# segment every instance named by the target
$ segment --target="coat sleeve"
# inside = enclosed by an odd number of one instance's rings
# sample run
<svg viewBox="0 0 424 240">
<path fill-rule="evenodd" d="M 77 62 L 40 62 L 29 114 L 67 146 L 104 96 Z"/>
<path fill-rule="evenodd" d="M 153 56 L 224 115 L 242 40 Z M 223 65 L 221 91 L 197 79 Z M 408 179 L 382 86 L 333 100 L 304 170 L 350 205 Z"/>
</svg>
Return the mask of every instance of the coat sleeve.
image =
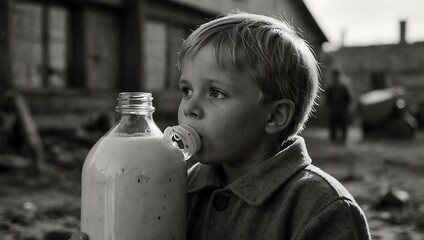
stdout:
<svg viewBox="0 0 424 240">
<path fill-rule="evenodd" d="M 364 214 L 358 204 L 347 199 L 338 199 L 327 206 L 314 216 L 311 219 L 297 235 L 295 239 L 300 240 L 344 240 L 366 240 L 371 239 L 367 222 Z"/>
</svg>

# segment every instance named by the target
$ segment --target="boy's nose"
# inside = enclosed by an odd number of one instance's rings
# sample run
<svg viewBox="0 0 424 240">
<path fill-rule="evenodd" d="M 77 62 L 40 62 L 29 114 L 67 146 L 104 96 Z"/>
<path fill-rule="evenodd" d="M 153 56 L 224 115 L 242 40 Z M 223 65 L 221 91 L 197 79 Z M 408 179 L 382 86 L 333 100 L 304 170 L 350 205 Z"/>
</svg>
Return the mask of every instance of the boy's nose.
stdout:
<svg viewBox="0 0 424 240">
<path fill-rule="evenodd" d="M 185 116 L 189 118 L 199 119 L 200 118 L 203 116 L 203 113 L 197 100 L 192 98 L 193 99 L 187 100 L 183 110 Z"/>
</svg>

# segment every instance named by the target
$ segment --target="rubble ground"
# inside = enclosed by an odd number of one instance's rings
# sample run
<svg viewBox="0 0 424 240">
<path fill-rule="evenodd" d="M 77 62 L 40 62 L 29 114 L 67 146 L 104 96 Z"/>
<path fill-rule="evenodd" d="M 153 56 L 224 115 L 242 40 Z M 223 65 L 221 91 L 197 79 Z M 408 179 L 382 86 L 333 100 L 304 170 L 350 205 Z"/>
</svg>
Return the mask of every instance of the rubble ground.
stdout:
<svg viewBox="0 0 424 240">
<path fill-rule="evenodd" d="M 304 132 L 304 137 L 314 164 L 321 168 L 335 177 L 350 191 L 364 211 L 368 221 L 373 239 L 396 240 L 420 240 L 424 239 L 424 143 L 424 132 L 419 132 L 414 139 L 363 139 L 359 128 L 350 128 L 348 142 L 344 145 L 330 142 L 327 137 L 328 135 L 325 129 L 312 128 Z"/>
<path fill-rule="evenodd" d="M 359 129 L 352 128 L 349 134 L 349 139 L 346 145 L 329 142 L 327 135 L 327 130 L 320 128 L 308 128 L 302 134 L 305 138 L 309 152 L 315 164 L 341 181 L 352 194 L 363 209 L 368 220 L 373 239 L 420 240 L 424 239 L 424 184 L 424 133 L 420 132 L 413 140 L 362 139 Z M 0 169 L 0 240 L 33 240 L 68 239 L 71 233 L 79 229 L 80 203 L 80 180 L 82 164 L 89 149 L 86 145 L 64 140 L 43 138 L 48 149 L 47 168 L 43 174 L 34 173 L 27 168 Z"/>
</svg>

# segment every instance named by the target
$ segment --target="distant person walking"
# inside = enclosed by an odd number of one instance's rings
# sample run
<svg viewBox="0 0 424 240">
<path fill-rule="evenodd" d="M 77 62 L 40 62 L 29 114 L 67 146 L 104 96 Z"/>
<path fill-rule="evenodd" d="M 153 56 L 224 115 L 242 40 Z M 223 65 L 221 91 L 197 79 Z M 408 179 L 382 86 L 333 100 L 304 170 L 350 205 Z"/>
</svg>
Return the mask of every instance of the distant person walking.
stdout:
<svg viewBox="0 0 424 240">
<path fill-rule="evenodd" d="M 339 70 L 334 70 L 331 74 L 332 81 L 330 85 L 326 91 L 326 100 L 329 111 L 329 126 L 330 138 L 332 141 L 336 141 L 340 140 L 344 143 L 347 138 L 347 133 L 348 127 L 350 120 L 350 105 L 352 101 L 352 96 L 347 85 L 343 82 L 341 78 L 342 76 Z"/>
</svg>

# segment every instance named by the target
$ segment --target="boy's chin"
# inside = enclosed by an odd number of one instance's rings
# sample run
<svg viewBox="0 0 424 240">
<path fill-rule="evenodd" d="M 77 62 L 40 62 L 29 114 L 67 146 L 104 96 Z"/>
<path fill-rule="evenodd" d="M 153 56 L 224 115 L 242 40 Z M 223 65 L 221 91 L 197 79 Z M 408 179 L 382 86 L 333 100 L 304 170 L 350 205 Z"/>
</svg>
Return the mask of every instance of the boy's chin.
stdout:
<svg viewBox="0 0 424 240">
<path fill-rule="evenodd" d="M 220 162 L 213 158 L 201 156 L 195 156 L 194 158 L 196 162 L 197 162 L 208 165 L 212 165 L 221 164 Z"/>
<path fill-rule="evenodd" d="M 192 158 L 195 162 L 198 162 L 203 164 L 207 164 L 207 161 L 206 163 L 205 158 L 200 154 L 199 153 L 195 154 Z"/>
<path fill-rule="evenodd" d="M 221 154 L 218 154 L 212 151 L 207 151 L 203 148 L 201 148 L 200 151 L 195 154 L 192 158 L 195 161 L 203 164 L 212 165 L 218 165 L 223 163 L 222 161 L 223 159 Z"/>
</svg>

